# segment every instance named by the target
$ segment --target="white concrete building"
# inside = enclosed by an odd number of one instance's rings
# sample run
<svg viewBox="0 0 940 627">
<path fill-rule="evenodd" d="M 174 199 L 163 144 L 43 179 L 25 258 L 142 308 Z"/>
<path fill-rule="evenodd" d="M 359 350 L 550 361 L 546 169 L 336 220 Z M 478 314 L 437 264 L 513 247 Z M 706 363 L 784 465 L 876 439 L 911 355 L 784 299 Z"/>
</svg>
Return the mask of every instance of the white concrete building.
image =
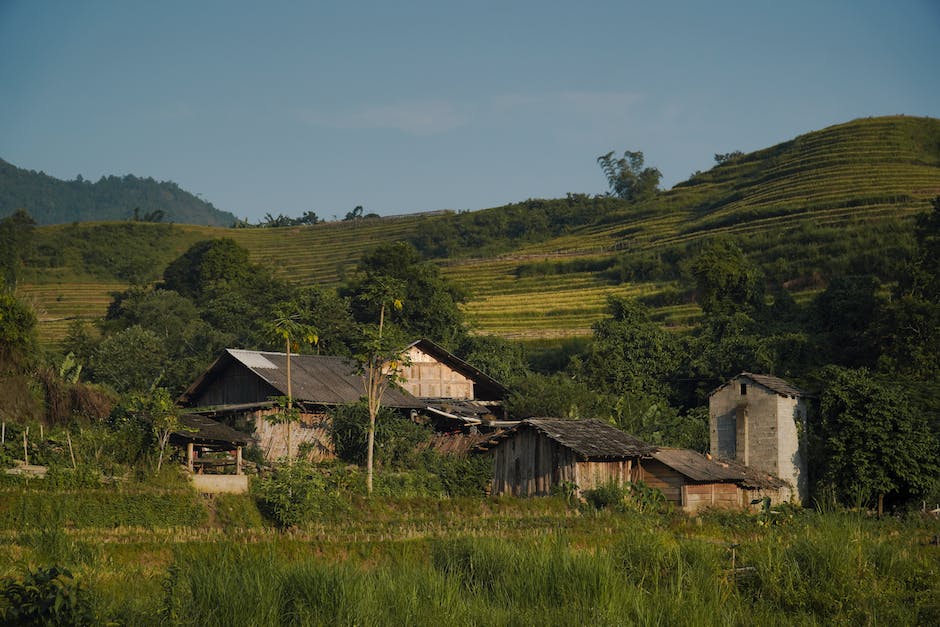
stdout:
<svg viewBox="0 0 940 627">
<path fill-rule="evenodd" d="M 715 457 L 729 459 L 780 478 L 790 484 L 801 503 L 806 503 L 808 499 L 807 459 L 805 437 L 809 406 L 807 394 L 777 377 L 743 372 L 712 392 L 709 398 L 710 420 L 710 452 Z"/>
</svg>

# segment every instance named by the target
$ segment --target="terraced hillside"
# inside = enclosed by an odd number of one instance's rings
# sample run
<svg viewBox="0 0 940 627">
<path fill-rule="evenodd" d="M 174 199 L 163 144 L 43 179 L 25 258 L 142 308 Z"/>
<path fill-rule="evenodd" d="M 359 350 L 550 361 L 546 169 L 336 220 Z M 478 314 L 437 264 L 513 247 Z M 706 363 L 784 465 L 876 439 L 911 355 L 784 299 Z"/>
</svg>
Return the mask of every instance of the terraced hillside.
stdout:
<svg viewBox="0 0 940 627">
<path fill-rule="evenodd" d="M 875 258 L 901 254 L 909 243 L 913 216 L 927 209 L 931 198 L 940 195 L 940 121 L 927 118 L 889 117 L 858 120 L 803 135 L 787 142 L 743 156 L 696 175 L 647 202 L 605 215 L 599 220 L 548 240 L 524 245 L 505 255 L 484 258 L 439 260 L 446 275 L 470 288 L 473 297 L 465 309 L 478 330 L 513 337 L 564 337 L 588 334 L 591 323 L 603 315 L 606 298 L 610 293 L 651 296 L 676 289 L 675 277 L 625 279 L 614 272 L 601 270 L 628 266 L 641 258 L 653 262 L 687 258 L 703 240 L 721 235 L 733 238 L 775 281 L 804 290 L 818 289 L 818 277 L 877 270 Z M 362 252 L 380 242 L 413 239 L 425 225 L 455 217 L 438 214 L 376 219 L 277 229 L 217 229 L 178 226 L 180 244 L 207 237 L 231 237 L 250 250 L 252 258 L 303 284 L 338 284 Z M 107 292 L 122 286 L 85 277 L 33 268 L 22 288 L 41 310 L 43 338 L 53 341 L 61 336 L 67 318 L 100 316 Z M 697 306 L 688 302 L 674 302 L 655 311 L 664 323 L 681 327 L 698 314 Z M 167 263 L 185 245 L 167 250 Z M 550 271 L 538 271 L 539 264 L 551 265 Z M 58 290 L 44 287 L 59 281 Z"/>
<path fill-rule="evenodd" d="M 578 271 L 543 277 L 520 277 L 520 268 L 537 260 L 610 262 L 625 254 L 688 255 L 701 240 L 722 235 L 734 238 L 776 281 L 796 283 L 814 273 L 828 274 L 840 271 L 865 271 L 866 256 L 903 243 L 909 235 L 912 217 L 928 208 L 931 199 L 940 195 L 940 121 L 932 119 L 893 117 L 858 120 L 804 135 L 785 143 L 744 156 L 697 175 L 644 204 L 558 238 L 520 248 L 512 254 L 496 259 L 449 262 L 444 271 L 455 280 L 467 282 L 477 297 L 466 309 L 481 329 L 509 336 L 563 336 L 586 331 L 592 321 L 603 315 L 607 293 L 651 293 L 669 286 L 665 284 L 613 284 L 597 272 Z M 690 303 L 658 308 L 662 321 L 680 326 L 696 315 L 698 309 Z M 848 268 L 833 267 L 833 259 L 853 265 Z"/>
</svg>

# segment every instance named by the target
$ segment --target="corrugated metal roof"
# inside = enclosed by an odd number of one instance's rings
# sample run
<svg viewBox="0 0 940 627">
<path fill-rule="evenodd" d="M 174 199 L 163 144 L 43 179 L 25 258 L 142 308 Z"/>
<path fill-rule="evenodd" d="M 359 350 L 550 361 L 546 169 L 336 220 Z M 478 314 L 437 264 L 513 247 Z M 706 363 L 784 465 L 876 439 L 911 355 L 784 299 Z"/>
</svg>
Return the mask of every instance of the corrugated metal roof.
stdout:
<svg viewBox="0 0 940 627">
<path fill-rule="evenodd" d="M 537 430 L 544 435 L 570 449 L 586 460 L 603 459 L 625 459 L 641 457 L 650 454 L 656 448 L 608 424 L 593 420 L 569 420 L 544 418 L 523 420 L 515 427 L 499 434 L 486 443 L 479 446 L 479 450 L 486 450 L 515 434 L 519 430 L 529 428 Z"/>
<path fill-rule="evenodd" d="M 174 442 L 193 442 L 197 444 L 228 446 L 234 447 L 247 445 L 250 439 L 248 435 L 219 422 L 206 417 L 194 414 L 184 414 L 179 417 L 181 429 L 172 432 L 171 437 Z"/>
<path fill-rule="evenodd" d="M 292 396 L 296 401 L 315 404 L 332 405 L 355 403 L 366 394 L 364 377 L 357 373 L 357 364 L 352 359 L 330 356 L 291 354 L 291 378 Z M 228 349 L 184 394 L 182 398 L 194 398 L 204 386 L 209 384 L 211 380 L 225 372 L 234 360 L 268 383 L 281 395 L 287 396 L 286 353 Z M 389 387 L 383 396 L 382 403 L 386 407 L 413 409 L 421 408 L 425 405 L 404 390 Z"/>
</svg>

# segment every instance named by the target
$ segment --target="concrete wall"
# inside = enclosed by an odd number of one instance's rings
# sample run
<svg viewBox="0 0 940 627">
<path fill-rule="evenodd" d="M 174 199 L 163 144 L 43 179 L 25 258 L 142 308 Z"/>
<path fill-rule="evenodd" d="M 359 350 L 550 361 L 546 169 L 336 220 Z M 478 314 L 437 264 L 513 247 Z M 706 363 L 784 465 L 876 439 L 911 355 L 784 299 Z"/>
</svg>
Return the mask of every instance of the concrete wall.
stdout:
<svg viewBox="0 0 940 627">
<path fill-rule="evenodd" d="M 778 397 L 778 406 L 777 410 L 778 422 L 778 477 L 789 483 L 793 487 L 798 498 L 801 503 L 806 503 L 809 496 L 805 434 L 808 406 L 805 399 L 801 398 L 796 399 L 783 397 Z"/>
<path fill-rule="evenodd" d="M 247 475 L 191 475 L 194 486 L 197 491 L 201 493 L 247 493 L 249 489 L 249 479 Z"/>
<path fill-rule="evenodd" d="M 473 381 L 450 368 L 430 355 L 420 350 L 416 347 L 412 347 L 407 354 L 411 361 L 411 365 L 403 368 L 401 373 L 404 379 L 402 387 L 416 397 L 425 398 L 474 399 Z"/>
<path fill-rule="evenodd" d="M 802 443 L 807 409 L 806 401 L 783 396 L 745 377 L 736 377 L 711 395 L 709 400 L 710 420 L 710 449 L 713 455 L 736 460 L 756 469 L 778 477 L 790 483 L 795 493 L 801 501 L 805 501 L 807 494 L 806 459 Z M 741 384 L 746 385 L 746 393 L 742 393 Z"/>
</svg>

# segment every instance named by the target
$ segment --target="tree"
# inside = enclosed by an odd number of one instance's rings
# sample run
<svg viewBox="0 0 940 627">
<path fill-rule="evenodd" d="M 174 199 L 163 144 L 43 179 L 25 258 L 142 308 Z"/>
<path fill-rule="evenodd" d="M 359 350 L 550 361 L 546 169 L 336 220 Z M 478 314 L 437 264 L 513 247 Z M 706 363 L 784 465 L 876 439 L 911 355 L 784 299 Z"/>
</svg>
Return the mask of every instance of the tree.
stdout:
<svg viewBox="0 0 940 627">
<path fill-rule="evenodd" d="M 617 395 L 628 393 L 640 393 L 663 397 L 668 395 L 667 380 L 673 376 L 678 366 L 678 347 L 674 336 L 650 319 L 648 309 L 637 300 L 618 296 L 609 296 L 608 304 L 609 317 L 593 324 L 593 342 L 583 364 L 582 371 L 588 382 L 595 387 Z"/>
<path fill-rule="evenodd" d="M 153 332 L 138 325 L 134 325 L 107 337 L 97 346 L 89 366 L 94 380 L 107 385 L 119 393 L 141 392 L 155 387 L 162 380 L 164 373 L 164 366 L 167 362 L 166 349 L 160 338 Z"/>
<path fill-rule="evenodd" d="M 166 388 L 156 388 L 145 394 L 136 394 L 131 396 L 128 405 L 130 412 L 140 420 L 150 424 L 157 443 L 159 453 L 156 468 L 157 475 L 161 469 L 166 447 L 173 432 L 187 430 L 180 421 L 179 411 Z"/>
<path fill-rule="evenodd" d="M 902 390 L 895 385 L 877 380 L 867 369 L 849 369 L 832 366 L 823 369 L 820 379 L 825 385 L 820 401 L 820 415 L 813 434 L 814 452 L 812 458 L 820 461 L 819 477 L 822 483 L 832 485 L 843 502 L 850 503 L 876 496 L 880 513 L 885 497 L 901 502 L 928 492 L 940 478 L 940 452 L 936 438 L 930 430 L 925 413 L 913 404 Z"/>
<path fill-rule="evenodd" d="M 484 335 L 468 335 L 459 347 L 458 354 L 466 361 L 503 384 L 510 385 L 515 381 L 529 374 L 529 368 L 526 360 L 525 347 L 522 343 L 510 341 L 496 336 Z"/>
<path fill-rule="evenodd" d="M 371 283 L 365 291 L 359 294 L 359 299 L 371 304 L 378 309 L 378 325 L 363 325 L 361 342 L 356 357 L 359 369 L 364 378 L 365 395 L 369 418 L 369 426 L 367 436 L 367 473 L 366 477 L 367 491 L 371 496 L 373 485 L 373 471 L 376 419 L 381 409 L 383 395 L 389 387 L 400 382 L 402 377 L 401 370 L 407 360 L 402 354 L 405 343 L 400 333 L 396 333 L 394 327 L 386 328 L 386 311 L 388 307 L 400 311 L 403 307 L 400 295 L 404 288 L 403 283 L 394 279 L 386 278 Z"/>
<path fill-rule="evenodd" d="M 5 288 L 2 279 L 0 279 L 0 371 L 6 368 L 20 363 L 28 357 L 35 347 L 37 339 L 37 319 L 31 308 Z"/>
<path fill-rule="evenodd" d="M 651 198 L 658 192 L 658 188 L 662 175 L 658 169 L 650 167 L 644 168 L 644 156 L 642 152 L 625 151 L 623 157 L 619 159 L 614 158 L 615 152 L 611 151 L 597 158 L 598 163 L 606 176 L 612 194 L 631 202 L 637 202 Z"/>
<path fill-rule="evenodd" d="M 866 275 L 862 276 L 835 277 L 826 289 L 813 302 L 813 324 L 820 336 L 818 342 L 826 357 L 822 363 L 836 364 L 848 367 L 874 366 L 879 350 L 873 331 L 873 327 L 880 314 L 881 302 L 877 294 L 880 285 L 875 277 Z"/>
<path fill-rule="evenodd" d="M 764 308 L 764 278 L 758 267 L 747 259 L 744 253 L 733 241 L 724 238 L 711 240 L 704 245 L 690 265 L 691 273 L 696 283 L 697 298 L 700 306 L 706 314 L 728 314 L 740 311 L 754 317 Z"/>
<path fill-rule="evenodd" d="M 456 348 L 465 335 L 464 317 L 458 306 L 466 297 L 466 292 L 442 276 L 437 266 L 423 260 L 420 254 L 412 245 L 404 241 L 391 244 L 384 244 L 363 255 L 356 274 L 343 290 L 344 294 L 350 296 L 353 315 L 360 324 L 374 320 L 376 303 L 370 295 L 382 291 L 384 285 L 392 281 L 400 286 L 397 296 L 403 304 L 402 308 L 388 311 L 391 320 L 404 332 L 416 338 L 427 338 L 451 349 Z"/>
<path fill-rule="evenodd" d="M 287 450 L 288 460 L 293 458 L 291 437 L 292 423 L 299 421 L 300 416 L 293 406 L 291 364 L 291 351 L 293 347 L 296 351 L 301 343 L 315 345 L 318 341 L 318 333 L 315 327 L 304 320 L 309 320 L 310 312 L 304 310 L 295 302 L 286 302 L 275 307 L 272 313 L 273 317 L 269 327 L 269 332 L 284 342 L 286 361 L 287 397 L 281 400 L 280 406 L 281 410 L 275 414 L 274 421 L 287 424 Z"/>
<path fill-rule="evenodd" d="M 34 236 L 35 222 L 25 210 L 19 209 L 9 216 L 0 220 L 0 279 L 10 285 L 15 288 L 24 259 L 31 250 Z"/>
</svg>

